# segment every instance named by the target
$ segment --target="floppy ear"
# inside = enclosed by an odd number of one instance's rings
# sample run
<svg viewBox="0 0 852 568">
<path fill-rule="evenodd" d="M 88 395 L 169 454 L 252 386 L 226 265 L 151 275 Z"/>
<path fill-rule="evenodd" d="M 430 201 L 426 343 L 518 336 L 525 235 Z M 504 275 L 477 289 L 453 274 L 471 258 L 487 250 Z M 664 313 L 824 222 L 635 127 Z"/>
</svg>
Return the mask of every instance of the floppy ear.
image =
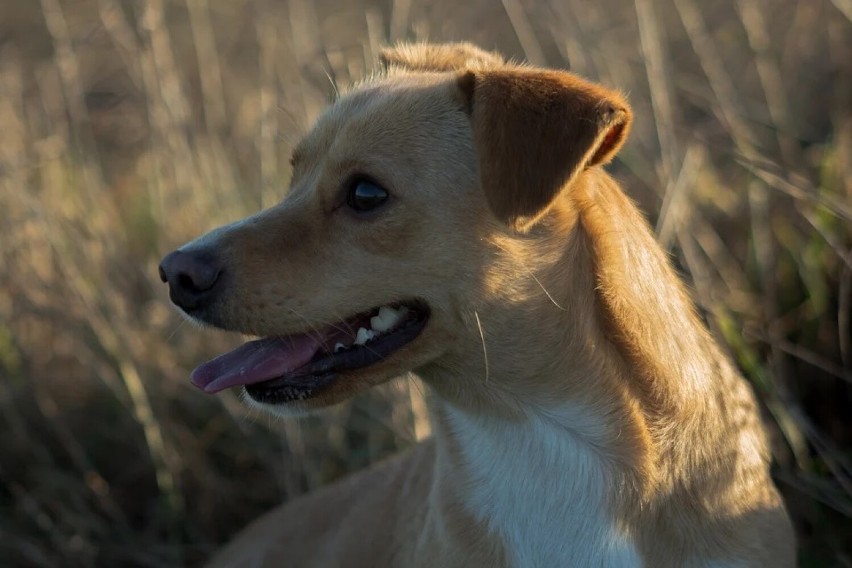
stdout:
<svg viewBox="0 0 852 568">
<path fill-rule="evenodd" d="M 412 71 L 431 71 L 435 72 L 458 71 L 465 69 L 475 69 L 500 66 L 504 63 L 503 57 L 497 53 L 485 51 L 470 43 L 465 42 L 440 44 L 416 43 L 401 43 L 392 47 L 384 48 L 380 53 L 380 61 L 384 69 L 396 67 Z"/>
<path fill-rule="evenodd" d="M 480 168 L 481 182 L 490 206 L 500 220 L 519 230 L 528 229 L 544 214 L 562 188 L 566 187 L 583 169 L 610 161 L 627 136 L 632 116 L 628 104 L 619 94 L 588 82 L 566 72 L 513 67 L 493 70 L 469 71 L 459 76 L 459 85 L 468 102 Z"/>
</svg>

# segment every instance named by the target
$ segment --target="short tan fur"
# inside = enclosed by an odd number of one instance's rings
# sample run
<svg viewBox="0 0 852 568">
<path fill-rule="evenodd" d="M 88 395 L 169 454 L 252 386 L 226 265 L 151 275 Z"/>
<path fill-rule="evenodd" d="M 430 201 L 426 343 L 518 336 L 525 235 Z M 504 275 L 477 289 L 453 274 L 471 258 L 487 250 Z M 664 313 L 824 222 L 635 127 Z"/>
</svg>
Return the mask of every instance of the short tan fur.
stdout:
<svg viewBox="0 0 852 568">
<path fill-rule="evenodd" d="M 214 566 L 794 566 L 794 533 L 769 472 L 769 452 L 752 391 L 710 336 L 643 217 L 602 167 L 616 154 L 629 133 L 633 113 L 622 95 L 568 73 L 509 63 L 470 44 L 404 44 L 384 51 L 382 72 L 345 94 L 325 113 L 296 149 L 291 192 L 281 203 L 246 220 L 217 230 L 181 248 L 182 254 L 215 254 L 228 277 L 199 320 L 263 337 L 311 332 L 372 308 L 414 298 L 429 306 L 428 322 L 418 336 L 375 364 L 348 371 L 317 393 L 285 404 L 249 403 L 285 415 L 323 408 L 412 370 L 434 392 L 434 437 L 402 456 L 274 510 L 249 526 L 212 561 Z M 389 192 L 388 202 L 365 215 L 349 210 L 346 193 L 353 176 L 367 176 Z"/>
</svg>

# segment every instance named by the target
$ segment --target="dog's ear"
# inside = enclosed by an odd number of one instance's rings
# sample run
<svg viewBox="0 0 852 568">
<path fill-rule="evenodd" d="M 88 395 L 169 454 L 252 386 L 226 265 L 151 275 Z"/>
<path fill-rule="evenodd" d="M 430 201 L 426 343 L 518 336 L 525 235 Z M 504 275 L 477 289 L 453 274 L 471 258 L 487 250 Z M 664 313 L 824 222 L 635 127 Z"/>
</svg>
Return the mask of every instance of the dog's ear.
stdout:
<svg viewBox="0 0 852 568">
<path fill-rule="evenodd" d="M 392 47 L 384 48 L 380 53 L 380 62 L 385 69 L 396 67 L 412 71 L 431 71 L 435 72 L 456 71 L 467 69 L 479 69 L 504 65 L 504 59 L 497 53 L 485 51 L 467 42 L 441 44 L 415 43 L 401 43 Z"/>
<path fill-rule="evenodd" d="M 458 83 L 470 111 L 475 143 L 479 159 L 481 182 L 490 206 L 500 220 L 519 230 L 528 229 L 544 214 L 559 192 L 583 169 L 605 163 L 613 157 L 627 136 L 632 116 L 626 101 L 619 94 L 588 82 L 566 72 L 513 67 L 500 69 L 468 71 L 460 74 Z"/>
</svg>

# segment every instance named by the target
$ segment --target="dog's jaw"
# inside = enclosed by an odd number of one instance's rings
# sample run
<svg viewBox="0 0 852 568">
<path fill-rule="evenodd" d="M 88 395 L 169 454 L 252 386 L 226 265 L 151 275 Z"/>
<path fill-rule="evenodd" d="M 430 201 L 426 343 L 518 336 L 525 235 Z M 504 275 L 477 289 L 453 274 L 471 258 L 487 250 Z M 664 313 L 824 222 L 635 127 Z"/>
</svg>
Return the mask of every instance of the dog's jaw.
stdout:
<svg viewBox="0 0 852 568">
<path fill-rule="evenodd" d="M 253 340 L 196 368 L 191 375 L 191 382 L 206 393 L 215 393 L 233 387 L 241 387 L 245 400 L 265 408 L 292 407 L 297 412 L 328 405 L 330 399 L 336 397 L 335 391 L 353 391 L 366 377 L 374 377 L 370 384 L 376 383 L 376 376 L 384 376 L 405 362 L 398 352 L 416 343 L 429 322 L 430 312 L 427 304 L 419 299 L 380 306 L 326 326 L 311 326 L 302 333 L 280 335 Z"/>
</svg>

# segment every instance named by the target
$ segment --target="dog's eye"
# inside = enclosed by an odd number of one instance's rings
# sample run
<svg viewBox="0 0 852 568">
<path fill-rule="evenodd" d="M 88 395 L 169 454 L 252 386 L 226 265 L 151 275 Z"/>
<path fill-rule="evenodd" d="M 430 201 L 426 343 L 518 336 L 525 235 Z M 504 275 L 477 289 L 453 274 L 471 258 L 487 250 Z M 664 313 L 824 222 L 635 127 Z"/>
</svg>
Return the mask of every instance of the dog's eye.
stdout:
<svg viewBox="0 0 852 568">
<path fill-rule="evenodd" d="M 351 185 L 347 198 L 347 203 L 349 207 L 358 212 L 365 212 L 376 208 L 382 205 L 388 199 L 388 192 L 384 189 L 374 183 L 367 180 L 360 179 L 354 181 Z"/>
</svg>

